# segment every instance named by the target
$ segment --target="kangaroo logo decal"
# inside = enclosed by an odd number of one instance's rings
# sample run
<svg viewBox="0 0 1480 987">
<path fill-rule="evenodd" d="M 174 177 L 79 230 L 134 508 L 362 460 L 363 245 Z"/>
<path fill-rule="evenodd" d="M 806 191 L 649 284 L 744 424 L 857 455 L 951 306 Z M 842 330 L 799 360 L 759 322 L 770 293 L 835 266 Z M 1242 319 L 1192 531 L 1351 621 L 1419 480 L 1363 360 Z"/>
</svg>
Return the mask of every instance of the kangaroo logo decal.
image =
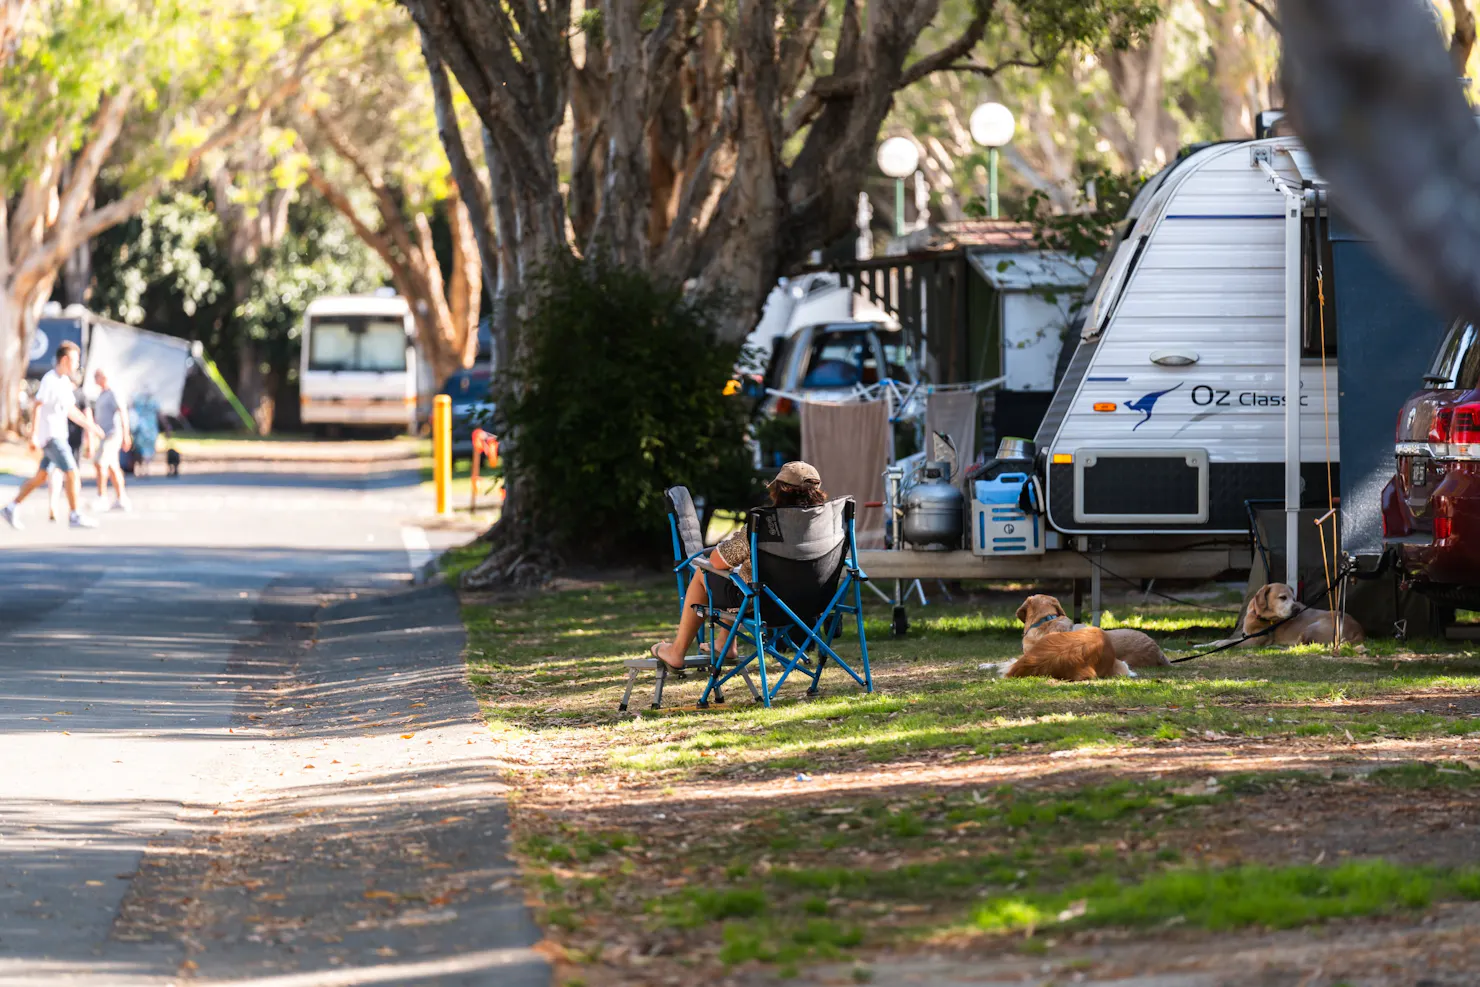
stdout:
<svg viewBox="0 0 1480 987">
<path fill-rule="evenodd" d="M 1133 432 L 1151 419 L 1157 401 L 1165 395 L 1180 388 L 1183 384 L 1179 383 L 1172 388 L 1161 391 L 1148 393 L 1133 401 L 1124 402 L 1128 409 L 1142 413 L 1144 417 L 1132 428 Z"/>
</svg>

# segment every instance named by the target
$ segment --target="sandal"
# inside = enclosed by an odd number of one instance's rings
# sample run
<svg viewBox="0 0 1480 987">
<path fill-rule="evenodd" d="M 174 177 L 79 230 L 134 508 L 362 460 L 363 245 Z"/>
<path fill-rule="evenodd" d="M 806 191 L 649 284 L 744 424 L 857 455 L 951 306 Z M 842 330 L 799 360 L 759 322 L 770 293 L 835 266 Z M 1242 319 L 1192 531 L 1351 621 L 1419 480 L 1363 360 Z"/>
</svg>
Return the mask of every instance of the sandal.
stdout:
<svg viewBox="0 0 1480 987">
<path fill-rule="evenodd" d="M 685 667 L 684 663 L 674 664 L 670 662 L 660 653 L 660 649 L 668 642 L 660 642 L 652 645 L 650 649 L 650 654 L 653 658 L 666 665 L 673 670 L 682 671 Z"/>
<path fill-rule="evenodd" d="M 725 661 L 737 661 L 739 657 L 737 642 L 731 641 L 729 649 L 725 657 Z M 698 649 L 701 654 L 707 656 L 712 655 L 712 649 L 710 643 L 706 642 L 698 645 Z"/>
</svg>

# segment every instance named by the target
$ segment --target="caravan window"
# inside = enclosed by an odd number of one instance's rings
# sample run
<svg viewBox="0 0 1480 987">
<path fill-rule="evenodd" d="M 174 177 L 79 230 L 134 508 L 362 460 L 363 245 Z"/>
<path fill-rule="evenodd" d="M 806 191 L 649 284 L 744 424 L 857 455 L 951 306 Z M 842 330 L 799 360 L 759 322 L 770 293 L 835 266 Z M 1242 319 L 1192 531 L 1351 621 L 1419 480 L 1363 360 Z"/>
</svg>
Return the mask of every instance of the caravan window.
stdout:
<svg viewBox="0 0 1480 987">
<path fill-rule="evenodd" d="M 311 327 L 309 369 L 325 371 L 351 370 L 355 360 L 356 345 L 355 336 L 347 322 L 326 320 L 314 320 Z"/>
<path fill-rule="evenodd" d="M 357 316 L 325 316 L 311 318 L 309 330 L 309 371 L 404 372 L 407 368 L 406 352 L 408 343 L 403 322 L 397 319 Z"/>
<path fill-rule="evenodd" d="M 404 371 L 406 367 L 407 338 L 404 325 L 401 321 L 367 320 L 365 330 L 360 340 L 359 369 L 376 372 Z"/>
<path fill-rule="evenodd" d="M 1471 321 L 1461 319 L 1452 326 L 1437 355 L 1430 373 L 1424 380 L 1428 389 L 1473 389 L 1480 385 L 1480 344 L 1480 335 Z"/>
<path fill-rule="evenodd" d="M 1143 235 L 1137 239 L 1133 246 L 1128 243 L 1122 244 L 1113 259 L 1095 299 L 1087 323 L 1091 334 L 1096 335 L 1105 329 L 1116 307 L 1131 274 L 1137 265 L 1146 245 L 1147 237 Z"/>
</svg>

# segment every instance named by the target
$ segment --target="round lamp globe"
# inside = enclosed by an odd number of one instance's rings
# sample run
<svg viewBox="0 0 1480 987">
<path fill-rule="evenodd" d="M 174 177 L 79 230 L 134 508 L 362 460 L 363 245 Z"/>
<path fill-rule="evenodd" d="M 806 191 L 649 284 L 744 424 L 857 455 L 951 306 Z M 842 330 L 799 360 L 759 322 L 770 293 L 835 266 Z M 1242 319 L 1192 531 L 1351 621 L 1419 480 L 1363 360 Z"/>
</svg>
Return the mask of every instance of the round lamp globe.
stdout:
<svg viewBox="0 0 1480 987">
<path fill-rule="evenodd" d="M 1004 146 L 1012 140 L 1015 132 L 1015 120 L 1011 111 L 1003 104 L 992 102 L 979 105 L 971 115 L 969 123 L 972 138 L 979 145 L 990 148 Z"/>
<path fill-rule="evenodd" d="M 877 162 L 881 171 L 890 178 L 903 179 L 914 173 L 918 167 L 920 156 L 918 147 L 910 138 L 897 136 L 885 140 L 878 149 Z"/>
</svg>

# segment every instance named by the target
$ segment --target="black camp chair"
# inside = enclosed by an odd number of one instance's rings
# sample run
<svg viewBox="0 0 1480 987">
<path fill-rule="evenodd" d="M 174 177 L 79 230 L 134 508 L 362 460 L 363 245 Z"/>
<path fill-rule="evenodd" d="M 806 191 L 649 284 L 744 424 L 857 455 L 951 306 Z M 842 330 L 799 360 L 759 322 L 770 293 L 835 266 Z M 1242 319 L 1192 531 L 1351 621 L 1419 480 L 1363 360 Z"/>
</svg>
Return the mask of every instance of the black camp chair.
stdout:
<svg viewBox="0 0 1480 987">
<path fill-rule="evenodd" d="M 748 678 L 753 665 L 760 679 L 759 698 L 767 707 L 793 671 L 811 680 L 806 694 L 816 696 L 823 671 L 830 661 L 845 670 L 867 693 L 873 690 L 862 612 L 862 584 L 867 578 L 858 566 L 854 527 L 856 508 L 851 497 L 814 507 L 767 508 L 750 511 L 746 524 L 751 546 L 752 583 L 747 584 L 732 570 L 717 570 L 701 558 L 693 558 L 690 565 L 733 580 L 743 597 L 737 614 L 707 607 L 711 647 L 710 680 L 698 704 L 704 708 L 711 697 L 722 702 L 721 687 L 737 674 Z M 855 618 L 861 654 L 861 674 L 840 657 L 832 647 L 846 614 Z M 773 659 L 782 666 L 773 686 L 768 683 L 767 658 Z M 733 640 L 737 645 L 740 658 L 730 666 L 724 661 Z"/>
<path fill-rule="evenodd" d="M 687 487 L 677 486 L 665 491 L 679 604 L 683 605 L 696 563 L 702 561 L 712 549 L 705 546 L 697 510 Z M 673 668 L 666 663 L 650 656 L 624 660 L 624 666 L 629 674 L 619 710 L 626 711 L 638 677 L 644 671 L 656 671 L 656 681 L 651 709 L 661 708 L 663 692 L 670 676 L 682 677 L 689 668 L 709 672 L 710 684 L 714 686 L 713 664 L 709 655 L 698 654 L 684 657 L 684 670 Z M 709 638 L 708 626 L 701 625 L 695 644 L 704 644 Z M 723 692 L 715 685 L 715 702 L 723 703 Z M 759 695 L 747 674 L 744 678 L 754 695 Z M 706 614 L 713 609 L 712 605 L 704 608 Z M 706 569 L 717 571 L 706 565 Z"/>
</svg>

